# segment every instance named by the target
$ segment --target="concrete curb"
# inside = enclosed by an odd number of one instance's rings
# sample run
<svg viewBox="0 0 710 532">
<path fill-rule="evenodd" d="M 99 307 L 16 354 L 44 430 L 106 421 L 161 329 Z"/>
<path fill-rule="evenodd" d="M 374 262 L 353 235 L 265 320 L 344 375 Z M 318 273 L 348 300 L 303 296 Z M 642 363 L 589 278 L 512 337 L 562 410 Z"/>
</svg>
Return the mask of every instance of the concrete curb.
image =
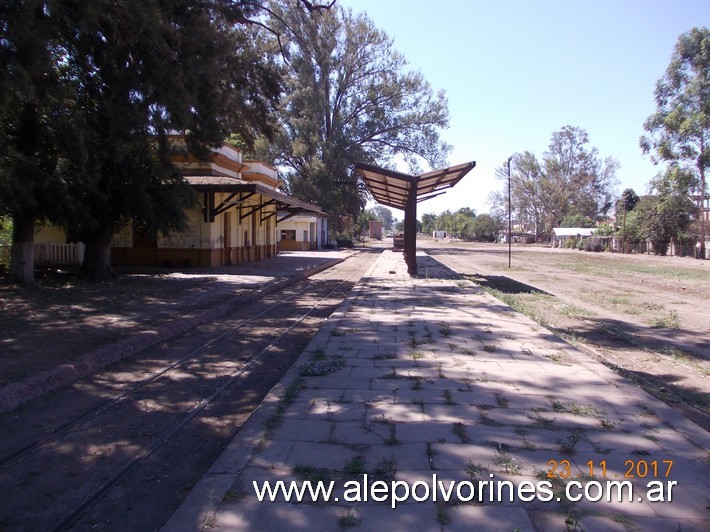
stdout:
<svg viewBox="0 0 710 532">
<path fill-rule="evenodd" d="M 259 288 L 195 315 L 176 320 L 154 330 L 142 331 L 90 352 L 73 361 L 39 373 L 0 388 L 0 414 L 10 411 L 49 392 L 72 383 L 105 367 L 219 317 L 246 303 L 254 301 L 268 294 L 309 277 L 344 261 L 346 259 L 338 259 L 306 270 L 290 278 L 280 281 L 272 281 Z"/>
</svg>

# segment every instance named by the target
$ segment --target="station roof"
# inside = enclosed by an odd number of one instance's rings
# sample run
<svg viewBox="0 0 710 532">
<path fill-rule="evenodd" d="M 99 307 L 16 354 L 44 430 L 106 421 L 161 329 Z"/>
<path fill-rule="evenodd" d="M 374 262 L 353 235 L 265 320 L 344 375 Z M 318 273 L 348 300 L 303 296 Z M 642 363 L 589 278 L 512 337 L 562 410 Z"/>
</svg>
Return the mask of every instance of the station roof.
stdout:
<svg viewBox="0 0 710 532">
<path fill-rule="evenodd" d="M 417 175 L 411 175 L 363 163 L 359 163 L 355 165 L 356 170 L 361 176 L 376 201 L 380 204 L 390 207 L 405 210 L 409 191 L 416 187 L 417 202 L 424 201 L 444 193 L 450 188 L 454 186 L 476 165 L 475 161 L 466 163 Z"/>
<path fill-rule="evenodd" d="M 278 219 L 283 220 L 297 214 L 306 213 L 321 216 L 326 215 L 318 205 L 305 202 L 262 184 L 255 182 L 249 182 L 233 177 L 214 175 L 187 176 L 183 177 L 197 192 L 214 193 L 227 193 L 228 195 L 220 204 L 215 206 L 211 215 L 214 216 L 240 204 L 250 198 L 257 195 L 261 198 L 259 205 L 262 206 L 274 204 L 279 212 L 286 212 L 287 216 Z"/>
</svg>

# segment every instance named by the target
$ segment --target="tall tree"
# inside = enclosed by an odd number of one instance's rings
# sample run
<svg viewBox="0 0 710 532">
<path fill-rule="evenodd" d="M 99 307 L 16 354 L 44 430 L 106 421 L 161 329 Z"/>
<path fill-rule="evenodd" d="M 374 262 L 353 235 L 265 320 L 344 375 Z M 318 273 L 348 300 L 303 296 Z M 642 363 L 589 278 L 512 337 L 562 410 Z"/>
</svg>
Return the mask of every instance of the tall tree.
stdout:
<svg viewBox="0 0 710 532">
<path fill-rule="evenodd" d="M 291 192 L 307 201 L 317 201 L 333 218 L 346 213 L 355 217 L 365 204 L 365 189 L 351 166 L 356 162 L 368 162 L 385 166 L 393 165 L 398 156 L 410 164 L 410 171 L 415 172 L 423 161 L 434 167 L 443 165 L 450 148 L 439 138 L 439 130 L 448 125 L 447 101 L 442 91 L 435 94 L 420 73 L 407 72 L 405 59 L 394 50 L 391 39 L 366 17 L 338 7 L 312 14 L 292 3 L 272 2 L 269 26 L 278 33 L 286 75 L 286 90 L 278 115 L 281 134 L 272 154 L 275 162 L 288 168 L 287 182 Z"/>
<path fill-rule="evenodd" d="M 551 233 L 552 228 L 559 225 L 565 217 L 577 215 L 595 220 L 606 215 L 613 204 L 614 187 L 617 183 L 616 172 L 619 164 L 612 158 L 601 159 L 596 148 L 588 148 L 589 139 L 586 131 L 576 127 L 566 126 L 552 135 L 549 147 L 540 160 L 530 152 L 514 154 L 511 166 L 511 194 L 518 225 L 532 225 L 538 237 L 544 232 Z M 505 182 L 505 191 L 491 196 L 490 202 L 507 204 L 507 191 L 508 181 L 507 168 L 501 166 L 496 171 L 497 177 Z"/>
<path fill-rule="evenodd" d="M 41 57 L 26 89 L 36 109 L 24 123 L 47 122 L 37 126 L 50 147 L 41 151 L 61 161 L 69 205 L 64 213 L 74 234 L 80 234 L 87 246 L 83 268 L 86 274 L 99 280 L 111 275 L 110 247 L 113 230 L 127 221 L 150 233 L 180 228 L 184 220 L 184 209 L 195 198 L 169 161 L 168 134 L 185 131 L 190 151 L 200 156 L 234 132 L 248 144 L 260 133 L 269 131 L 268 114 L 281 89 L 275 69 L 257 52 L 244 26 L 260 7 L 249 0 L 179 0 L 163 2 L 96 0 L 91 2 L 47 0 L 21 0 L 3 4 L 2 25 L 20 36 L 14 41 L 2 41 L 3 65 L 23 64 L 15 50 L 25 28 L 33 32 L 32 24 L 14 17 L 29 12 L 44 31 L 35 41 L 35 54 Z M 9 150 L 3 163 L 3 182 L 11 182 L 15 189 L 30 171 L 17 165 L 41 148 L 31 146 L 23 152 Z M 35 101 L 46 101 L 34 96 L 46 82 L 50 84 L 47 101 L 55 107 L 40 110 Z M 32 208 L 32 202 L 19 197 L 30 221 L 47 213 Z M 40 169 L 46 176 L 56 172 L 50 157 Z M 19 222 L 22 238 L 29 240 L 31 250 L 31 233 Z M 2 99 L 3 118 L 7 115 L 11 100 Z M 35 180 L 50 184 L 56 181 L 43 178 Z M 0 201 L 5 206 L 9 200 L 1 194 Z"/>
<path fill-rule="evenodd" d="M 373 219 L 377 219 L 382 220 L 383 224 L 383 228 L 386 230 L 391 230 L 393 223 L 393 216 L 392 212 L 388 207 L 381 205 L 377 205 L 370 209 L 374 217 Z"/>
<path fill-rule="evenodd" d="M 623 191 L 621 198 L 617 201 L 616 210 L 617 221 L 620 213 L 622 216 L 622 252 L 626 253 L 627 221 L 628 213 L 634 210 L 639 201 L 639 197 L 632 188 L 628 188 Z"/>
<path fill-rule="evenodd" d="M 189 150 L 198 156 L 206 154 L 211 146 L 219 145 L 230 133 L 237 133 L 247 144 L 253 140 L 256 131 L 266 129 L 271 100 L 278 94 L 277 78 L 251 48 L 251 39 L 238 26 L 256 9 L 251 2 L 179 0 L 165 4 L 128 0 L 118 3 L 108 0 L 94 2 L 61 3 L 62 23 L 66 24 L 68 37 L 61 44 L 66 51 L 64 64 L 60 65 L 65 83 L 73 86 L 83 104 L 78 120 L 81 136 L 76 139 L 77 150 L 71 155 L 77 175 L 75 196 L 82 199 L 82 208 L 73 220 L 87 246 L 83 270 L 90 277 L 100 279 L 109 276 L 111 271 L 111 237 L 117 227 L 126 220 L 147 233 L 180 229 L 184 221 L 184 208 L 194 201 L 191 191 L 169 161 L 170 151 L 167 139 L 170 132 L 186 132 Z"/>
<path fill-rule="evenodd" d="M 39 218 L 57 219 L 64 195 L 64 186 L 59 155 L 54 145 L 54 139 L 58 131 L 61 114 L 58 110 L 62 101 L 71 95 L 62 93 L 52 67 L 55 60 L 50 44 L 56 36 L 56 30 L 49 21 L 42 1 L 21 1 L 0 3 L 0 26 L 3 30 L 0 42 L 0 151 L 0 213 L 12 216 L 12 252 L 9 276 L 18 281 L 31 284 L 34 280 L 33 261 L 33 242 L 35 221 Z"/>
<path fill-rule="evenodd" d="M 669 64 L 664 75 L 657 83 L 655 90 L 656 112 L 645 121 L 644 128 L 649 134 L 640 138 L 640 144 L 644 153 L 656 152 L 653 156 L 654 162 L 664 161 L 693 169 L 698 179 L 695 189 L 699 197 L 700 217 L 700 240 L 704 257 L 706 230 L 706 225 L 704 209 L 707 192 L 705 173 L 710 164 L 710 30 L 706 28 L 694 28 L 679 37 Z"/>
</svg>

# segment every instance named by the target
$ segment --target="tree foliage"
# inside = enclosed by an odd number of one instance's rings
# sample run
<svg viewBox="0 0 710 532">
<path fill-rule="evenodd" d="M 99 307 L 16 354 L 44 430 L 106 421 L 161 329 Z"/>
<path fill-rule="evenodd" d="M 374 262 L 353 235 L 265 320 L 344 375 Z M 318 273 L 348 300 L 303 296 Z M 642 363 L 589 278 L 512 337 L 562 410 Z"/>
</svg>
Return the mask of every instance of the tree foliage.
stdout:
<svg viewBox="0 0 710 532">
<path fill-rule="evenodd" d="M 386 230 L 391 230 L 394 222 L 392 211 L 387 207 L 380 205 L 376 205 L 366 211 L 370 212 L 375 220 L 381 220 L 383 223 L 383 228 Z"/>
<path fill-rule="evenodd" d="M 686 194 L 695 191 L 700 197 L 699 206 L 707 195 L 705 173 L 710 164 L 710 30 L 706 28 L 694 28 L 679 37 L 665 74 L 657 83 L 655 90 L 656 112 L 645 121 L 644 128 L 649 134 L 640 138 L 640 144 L 643 151 L 652 155 L 654 162 L 665 162 L 684 170 L 691 170 L 695 178 L 687 182 Z M 700 230 L 703 246 L 706 232 L 704 217 L 701 217 Z"/>
<path fill-rule="evenodd" d="M 1 107 L 5 154 L 0 175 L 0 205 L 11 207 L 16 229 L 23 228 L 22 239 L 32 241 L 31 223 L 39 217 L 63 218 L 72 234 L 80 236 L 87 246 L 83 268 L 94 279 L 110 276 L 110 248 L 113 231 L 127 220 L 148 233 L 179 229 L 184 221 L 184 208 L 193 202 L 192 192 L 169 161 L 168 133 L 186 133 L 189 149 L 199 157 L 234 132 L 248 144 L 259 134 L 270 131 L 267 116 L 279 92 L 279 79 L 274 68 L 257 51 L 244 25 L 259 7 L 248 0 L 178 0 L 166 3 L 100 0 L 90 2 L 25 0 L 3 4 L 0 21 L 8 36 L 2 43 L 3 78 Z M 16 222 L 24 212 L 30 225 Z M 45 200 L 48 193 L 61 201 Z"/>
<path fill-rule="evenodd" d="M 421 219 L 422 231 L 426 234 L 430 234 L 437 230 L 445 231 L 451 236 L 463 239 L 469 239 L 473 238 L 474 234 L 475 221 L 477 217 L 475 212 L 472 208 L 464 207 L 453 213 L 448 209 L 437 215 L 429 213 L 423 214 Z"/>
<path fill-rule="evenodd" d="M 393 49 L 392 40 L 366 17 L 338 7 L 312 15 L 290 3 L 272 2 L 269 25 L 280 37 L 270 41 L 271 51 L 282 50 L 286 85 L 283 100 L 277 115 L 280 134 L 271 149 L 271 159 L 277 164 L 288 168 L 287 182 L 291 192 L 305 201 L 317 201 L 332 217 L 348 213 L 354 217 L 365 205 L 365 189 L 352 168 L 354 162 L 367 162 L 384 166 L 393 165 L 397 157 L 404 158 L 414 174 L 422 161 L 434 167 L 444 165 L 449 148 L 440 139 L 439 130 L 448 125 L 447 101 L 443 93 L 434 93 L 421 74 L 407 71 L 404 57 Z"/>
<path fill-rule="evenodd" d="M 511 199 L 514 224 L 533 230 L 538 237 L 545 232 L 549 233 L 567 217 L 577 215 L 595 220 L 605 217 L 613 204 L 614 188 L 617 182 L 616 175 L 618 164 L 612 157 L 601 159 L 596 148 L 588 148 L 589 140 L 587 132 L 577 127 L 566 126 L 552 135 L 549 147 L 540 160 L 530 151 L 514 154 L 511 164 Z M 495 173 L 505 184 L 504 189 L 493 194 L 489 200 L 496 212 L 507 212 L 508 181 L 507 168 L 501 165 Z"/>
</svg>

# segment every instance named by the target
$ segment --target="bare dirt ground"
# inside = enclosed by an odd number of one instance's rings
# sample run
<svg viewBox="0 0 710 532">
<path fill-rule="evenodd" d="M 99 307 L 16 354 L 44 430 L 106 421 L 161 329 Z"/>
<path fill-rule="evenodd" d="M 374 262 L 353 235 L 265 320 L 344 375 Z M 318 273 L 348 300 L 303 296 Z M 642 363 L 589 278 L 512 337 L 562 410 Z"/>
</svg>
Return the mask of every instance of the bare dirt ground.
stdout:
<svg viewBox="0 0 710 532">
<path fill-rule="evenodd" d="M 153 331 L 178 319 L 196 314 L 250 293 L 255 285 L 264 283 L 266 278 L 281 281 L 306 268 L 334 260 L 327 252 L 310 256 L 286 252 L 276 258 L 266 259 L 258 263 L 207 269 L 171 270 L 156 268 L 138 271 L 118 270 L 118 275 L 111 281 L 99 283 L 84 281 L 73 272 L 65 269 L 49 268 L 36 270 L 36 286 L 17 286 L 0 277 L 0 387 L 73 360 L 88 352 L 142 331 Z"/>
<path fill-rule="evenodd" d="M 513 246 L 510 266 L 508 270 L 508 247 L 504 244 L 487 245 L 419 239 L 418 246 L 440 262 L 484 287 L 498 298 L 534 319 L 685 414 L 706 429 L 710 430 L 710 289 L 710 262 L 687 258 L 595 253 L 535 246 Z"/>
</svg>

